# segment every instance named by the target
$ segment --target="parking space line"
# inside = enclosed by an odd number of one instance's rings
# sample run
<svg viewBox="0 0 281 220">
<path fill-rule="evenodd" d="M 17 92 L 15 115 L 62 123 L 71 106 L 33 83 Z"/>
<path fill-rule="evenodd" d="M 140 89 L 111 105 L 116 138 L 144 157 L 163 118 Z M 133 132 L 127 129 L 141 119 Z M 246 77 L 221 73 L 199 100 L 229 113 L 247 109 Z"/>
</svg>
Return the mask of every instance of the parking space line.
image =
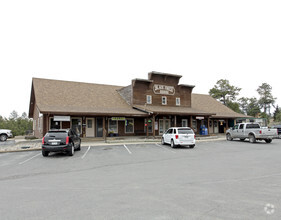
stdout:
<svg viewBox="0 0 281 220">
<path fill-rule="evenodd" d="M 164 149 L 173 153 L 177 153 L 176 152 L 163 146 L 156 143 L 155 145 L 156 145 Z"/>
<path fill-rule="evenodd" d="M 128 149 L 128 147 L 126 145 L 123 145 L 130 155 L 131 154 L 133 153 Z"/>
<path fill-rule="evenodd" d="M 89 151 L 91 147 L 90 145 L 87 150 L 83 155 L 81 158 L 84 159 L 84 158 L 87 154 Z"/>
<path fill-rule="evenodd" d="M 42 154 L 40 153 L 38 154 L 37 154 L 30 158 L 24 161 L 19 163 L 19 165 L 21 165 L 31 160 L 40 155 Z"/>
</svg>

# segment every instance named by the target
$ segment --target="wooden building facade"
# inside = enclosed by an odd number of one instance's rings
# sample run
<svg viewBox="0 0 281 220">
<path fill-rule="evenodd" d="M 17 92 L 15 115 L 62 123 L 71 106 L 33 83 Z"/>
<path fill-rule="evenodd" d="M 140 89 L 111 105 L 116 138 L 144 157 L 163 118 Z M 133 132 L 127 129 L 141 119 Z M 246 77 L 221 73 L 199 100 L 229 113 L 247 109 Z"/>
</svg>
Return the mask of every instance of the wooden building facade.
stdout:
<svg viewBox="0 0 281 220">
<path fill-rule="evenodd" d="M 127 136 L 145 135 L 150 136 L 156 136 L 161 135 L 170 127 L 192 127 L 198 134 L 202 125 L 208 129 L 208 133 L 224 133 L 227 128 L 234 125 L 234 119 L 246 116 L 234 112 L 208 95 L 194 94 L 192 92 L 194 85 L 178 84 L 182 76 L 173 74 L 154 72 L 150 72 L 147 79 L 133 79 L 131 85 L 126 87 L 55 80 L 33 78 L 32 83 L 29 114 L 29 118 L 33 118 L 33 125 L 34 135 L 39 138 L 43 136 L 49 129 L 62 129 L 73 128 L 83 137 Z"/>
</svg>

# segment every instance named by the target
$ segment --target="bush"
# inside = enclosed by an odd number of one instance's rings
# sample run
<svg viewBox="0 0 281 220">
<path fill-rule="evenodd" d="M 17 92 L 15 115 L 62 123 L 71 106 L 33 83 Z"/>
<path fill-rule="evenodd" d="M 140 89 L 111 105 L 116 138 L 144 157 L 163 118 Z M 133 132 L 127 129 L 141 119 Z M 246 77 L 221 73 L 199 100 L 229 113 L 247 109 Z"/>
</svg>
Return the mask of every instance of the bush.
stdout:
<svg viewBox="0 0 281 220">
<path fill-rule="evenodd" d="M 32 130 L 33 126 L 33 121 L 26 116 L 28 115 L 24 112 L 20 117 L 16 111 L 13 111 L 8 119 L 1 116 L 0 117 L 0 129 L 7 129 L 12 130 L 12 132 L 14 136 L 25 135 L 27 130 Z"/>
</svg>

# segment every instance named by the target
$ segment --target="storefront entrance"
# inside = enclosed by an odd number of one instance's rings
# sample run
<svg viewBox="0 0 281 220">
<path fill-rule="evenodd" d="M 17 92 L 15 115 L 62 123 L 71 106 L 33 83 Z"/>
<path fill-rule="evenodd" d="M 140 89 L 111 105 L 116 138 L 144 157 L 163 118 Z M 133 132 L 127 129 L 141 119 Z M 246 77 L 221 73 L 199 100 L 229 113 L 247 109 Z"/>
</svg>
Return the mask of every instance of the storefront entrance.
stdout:
<svg viewBox="0 0 281 220">
<path fill-rule="evenodd" d="M 168 131 L 168 129 L 170 126 L 170 119 L 159 119 L 159 135 L 162 135 L 167 129 Z"/>
<path fill-rule="evenodd" d="M 71 128 L 79 135 L 83 134 L 82 133 L 82 119 L 80 118 L 72 118 L 71 121 Z"/>
<path fill-rule="evenodd" d="M 96 123 L 96 137 L 103 137 L 103 118 L 97 118 Z"/>
<path fill-rule="evenodd" d="M 87 118 L 86 121 L 86 137 L 95 137 L 95 118 Z"/>
</svg>

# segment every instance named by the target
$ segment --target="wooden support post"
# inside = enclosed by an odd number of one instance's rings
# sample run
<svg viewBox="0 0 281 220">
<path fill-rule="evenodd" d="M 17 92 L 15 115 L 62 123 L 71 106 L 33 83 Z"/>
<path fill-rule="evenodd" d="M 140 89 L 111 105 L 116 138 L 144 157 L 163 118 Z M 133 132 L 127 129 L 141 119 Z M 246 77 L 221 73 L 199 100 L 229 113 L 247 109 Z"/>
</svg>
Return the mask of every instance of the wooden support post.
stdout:
<svg viewBox="0 0 281 220">
<path fill-rule="evenodd" d="M 147 118 L 146 121 L 146 136 L 148 137 L 149 132 L 148 131 L 148 122 L 149 118 Z"/>
<path fill-rule="evenodd" d="M 105 117 L 103 117 L 103 137 L 106 143 L 106 139 L 107 133 L 106 135 L 105 121 Z"/>
<path fill-rule="evenodd" d="M 210 119 L 208 115 L 207 119 L 207 123 L 208 135 L 210 134 L 210 125 L 209 127 L 210 123 Z"/>
<path fill-rule="evenodd" d="M 153 136 L 154 139 L 155 137 L 155 115 L 153 115 L 152 120 Z"/>
<path fill-rule="evenodd" d="M 174 127 L 177 127 L 177 116 L 175 114 L 174 119 Z"/>
</svg>

